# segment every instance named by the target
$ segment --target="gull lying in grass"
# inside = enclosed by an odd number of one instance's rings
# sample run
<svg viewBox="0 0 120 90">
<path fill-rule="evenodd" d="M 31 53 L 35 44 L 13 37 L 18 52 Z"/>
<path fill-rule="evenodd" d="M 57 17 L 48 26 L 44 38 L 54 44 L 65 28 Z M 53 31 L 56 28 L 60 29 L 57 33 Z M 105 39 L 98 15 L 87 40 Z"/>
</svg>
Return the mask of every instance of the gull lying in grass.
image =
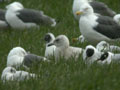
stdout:
<svg viewBox="0 0 120 90">
<path fill-rule="evenodd" d="M 67 60 L 71 58 L 72 57 L 76 60 L 82 52 L 84 50 L 82 48 L 74 47 L 70 46 L 69 39 L 68 40 L 67 36 L 63 35 L 58 35 L 60 36 L 57 36 L 53 43 L 49 44 L 51 45 L 55 45 L 56 46 L 55 53 L 55 59 L 58 60 L 61 58 L 65 58 Z"/>
<path fill-rule="evenodd" d="M 116 62 L 120 62 L 120 54 L 115 54 L 111 52 L 107 51 L 101 52 L 102 51 L 97 49 L 91 45 L 90 45 L 86 46 L 86 47 L 83 53 L 83 60 L 84 60 L 86 64 L 91 64 L 95 62 L 97 62 L 99 64 L 109 64 L 113 61 Z"/>
<path fill-rule="evenodd" d="M 83 53 L 83 60 L 84 60 L 86 64 L 91 64 L 99 59 L 97 58 L 100 58 L 101 54 L 101 52 L 96 49 L 96 48 L 91 45 L 90 45 L 86 46 L 86 47 Z"/>
<path fill-rule="evenodd" d="M 17 71 L 15 68 L 11 67 L 6 67 L 3 71 L 1 77 L 1 79 L 3 82 L 8 81 L 20 81 L 27 80 L 31 78 L 35 78 L 37 76 L 35 74 L 24 71 Z"/>
<path fill-rule="evenodd" d="M 22 4 L 18 2 L 14 2 L 6 6 L 7 9 L 6 14 L 5 16 L 6 20 L 12 28 L 17 29 L 30 29 L 32 27 L 39 28 L 40 25 L 52 26 L 53 28 L 56 24 L 56 23 L 55 19 L 52 18 L 44 14 L 43 11 L 36 10 L 32 9 L 28 9 L 24 8 Z"/>
<path fill-rule="evenodd" d="M 20 47 L 16 47 L 12 49 L 9 53 L 7 59 L 7 66 L 10 66 L 14 67 L 15 66 L 17 68 L 23 65 L 25 67 L 29 67 L 35 64 L 39 64 L 41 60 L 42 61 L 50 61 L 44 57 L 33 54 L 28 53 L 22 48 Z"/>
<path fill-rule="evenodd" d="M 50 56 L 54 56 L 54 54 L 56 47 L 55 45 L 51 45 L 50 47 L 49 43 L 50 44 L 55 40 L 55 36 L 51 33 L 47 33 L 44 38 L 44 39 L 46 43 L 45 56 L 45 57 L 49 58 Z"/>
<path fill-rule="evenodd" d="M 115 52 L 120 52 L 120 47 L 119 46 L 111 45 L 105 41 L 100 41 L 102 42 L 99 42 L 96 46 L 97 49 L 102 52 L 103 51 L 107 51 L 114 52 L 117 51 Z"/>
</svg>

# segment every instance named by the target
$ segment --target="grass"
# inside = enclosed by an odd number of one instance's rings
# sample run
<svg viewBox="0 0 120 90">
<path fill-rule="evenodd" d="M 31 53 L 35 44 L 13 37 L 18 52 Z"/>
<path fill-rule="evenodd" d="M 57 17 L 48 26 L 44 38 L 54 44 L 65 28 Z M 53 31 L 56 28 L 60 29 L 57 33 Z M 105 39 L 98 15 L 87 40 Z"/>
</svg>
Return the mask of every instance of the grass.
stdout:
<svg viewBox="0 0 120 90">
<path fill-rule="evenodd" d="M 100 66 L 96 64 L 89 66 L 85 65 L 82 59 L 81 55 L 77 62 L 73 61 L 72 59 L 68 61 L 62 60 L 59 63 L 55 64 L 54 60 L 50 63 L 41 63 L 37 69 L 36 67 L 31 71 L 40 75 L 40 77 L 26 81 L 22 82 L 11 82 L 4 84 L 0 80 L 0 90 L 52 90 L 120 90 L 120 65 L 118 64 L 113 63 L 110 65 Z M 63 34 L 67 35 L 70 40 L 71 45 L 84 48 L 88 43 L 83 44 L 75 43 L 71 42 L 72 37 L 76 37 L 80 35 L 80 33 L 77 21 L 75 21 L 75 20 L 72 13 L 72 4 L 73 0 L 18 0 L 27 8 L 32 8 L 40 10 L 42 10 L 47 14 L 59 20 L 59 22 L 55 28 L 47 27 L 42 27 L 38 30 L 25 30 L 21 31 L 15 30 L 1 30 L 0 33 L 0 73 L 2 73 L 2 71 L 6 66 L 6 59 L 9 52 L 13 47 L 19 46 L 23 47 L 26 51 L 29 51 L 38 55 L 44 56 L 45 46 L 43 39 L 44 35 L 48 32 L 51 32 L 55 34 L 55 36 L 60 35 L 58 34 Z M 98 0 L 104 2 L 110 7 L 117 12 L 120 13 L 120 4 L 119 6 L 120 1 L 118 0 Z M 0 8 L 4 8 L 7 3 L 0 3 Z"/>
</svg>

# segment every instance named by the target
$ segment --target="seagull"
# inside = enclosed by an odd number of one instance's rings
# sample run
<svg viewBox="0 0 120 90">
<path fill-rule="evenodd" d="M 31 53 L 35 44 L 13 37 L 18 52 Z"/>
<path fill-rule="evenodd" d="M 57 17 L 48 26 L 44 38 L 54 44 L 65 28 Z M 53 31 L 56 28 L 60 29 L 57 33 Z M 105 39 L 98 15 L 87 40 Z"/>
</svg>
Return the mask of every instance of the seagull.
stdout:
<svg viewBox="0 0 120 90">
<path fill-rule="evenodd" d="M 71 58 L 72 57 L 76 60 L 82 52 L 84 50 L 82 48 L 74 47 L 70 46 L 69 39 L 68 40 L 67 36 L 63 35 L 59 35 L 59 37 L 58 35 L 54 41 L 52 41 L 54 42 L 48 45 L 52 46 L 50 45 L 55 45 L 56 46 L 55 53 L 55 60 L 60 60 L 58 59 L 63 58 L 67 60 Z"/>
<path fill-rule="evenodd" d="M 27 80 L 31 78 L 35 78 L 37 76 L 35 74 L 24 71 L 17 71 L 15 68 L 11 67 L 6 67 L 3 71 L 1 76 L 1 80 L 4 82 L 9 81 L 22 81 Z"/>
<path fill-rule="evenodd" d="M 7 66 L 16 67 L 17 68 L 21 66 L 25 67 L 27 69 L 31 67 L 33 66 L 31 65 L 35 65 L 40 63 L 40 61 L 48 61 L 49 63 L 49 60 L 47 58 L 40 56 L 34 54 L 28 53 L 21 47 L 16 47 L 12 49 L 9 53 L 7 59 Z"/>
<path fill-rule="evenodd" d="M 113 18 L 114 21 L 120 25 L 120 14 L 116 14 Z"/>
<path fill-rule="evenodd" d="M 73 7 L 72 8 L 74 17 L 78 20 L 79 20 L 80 16 L 77 16 L 76 14 L 77 10 L 78 12 L 82 5 L 84 5 L 86 3 L 87 3 L 94 9 L 95 13 L 102 15 L 106 15 L 112 17 L 116 14 L 113 10 L 110 9 L 107 5 L 103 3 L 98 1 L 88 0 L 74 0 L 73 3 Z"/>
<path fill-rule="evenodd" d="M 85 37 L 82 35 L 78 36 L 80 37 L 74 38 L 71 40 L 74 42 L 78 41 L 78 42 L 82 43 L 86 42 Z"/>
<path fill-rule="evenodd" d="M 54 27 L 56 24 L 56 23 L 55 19 L 52 18 L 44 14 L 43 11 L 42 11 L 31 9 L 24 8 L 24 7 L 21 3 L 17 2 L 14 2 L 6 6 L 7 10 L 5 16 L 6 20 L 10 26 L 14 29 L 30 29 L 32 27 L 39 28 L 40 25 L 46 25 Z"/>
<path fill-rule="evenodd" d="M 103 41 L 113 42 L 119 39 L 120 37 L 120 25 L 119 25 L 113 20 L 114 19 L 107 16 L 103 16 L 101 15 L 99 16 L 95 15 L 95 14 L 92 7 L 88 4 L 85 4 L 81 6 L 80 10 L 76 12 L 76 15 L 81 15 L 81 17 L 79 21 L 79 26 L 81 34 L 85 37 L 87 41 L 88 41 L 92 44 L 97 44 L 99 42 L 105 40 Z"/>
<path fill-rule="evenodd" d="M 94 46 L 90 45 L 89 45 L 87 46 L 86 46 L 85 50 L 83 52 L 83 60 L 84 60 L 86 64 L 91 64 L 98 60 L 100 58 L 101 54 L 101 52 L 97 50 Z"/>
<path fill-rule="evenodd" d="M 113 51 L 120 52 L 120 47 L 119 46 L 111 45 L 105 41 L 103 41 L 99 42 L 96 46 L 96 50 L 97 49 L 102 52 L 104 51 L 104 52 L 106 51 L 115 52 Z"/>
<path fill-rule="evenodd" d="M 28 54 L 27 53 L 22 47 L 16 47 L 11 50 L 10 51 L 7 57 L 7 66 L 11 66 L 11 67 L 15 66 L 17 68 L 21 66 L 23 62 L 24 56 Z"/>
<path fill-rule="evenodd" d="M 56 47 L 55 45 L 51 45 L 51 47 L 49 44 L 53 43 L 54 39 L 55 41 L 55 36 L 51 33 L 47 33 L 44 38 L 44 39 L 46 43 L 45 56 L 47 58 L 51 57 L 49 56 L 54 56 L 54 54 Z"/>
</svg>

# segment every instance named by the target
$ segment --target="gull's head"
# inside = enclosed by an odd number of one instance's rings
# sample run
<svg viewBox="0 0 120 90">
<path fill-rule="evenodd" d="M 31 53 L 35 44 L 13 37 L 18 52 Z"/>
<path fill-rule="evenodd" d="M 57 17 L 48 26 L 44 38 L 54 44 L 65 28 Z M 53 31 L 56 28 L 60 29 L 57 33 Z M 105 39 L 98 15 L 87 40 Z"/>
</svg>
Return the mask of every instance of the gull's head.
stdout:
<svg viewBox="0 0 120 90">
<path fill-rule="evenodd" d="M 76 12 L 76 15 L 88 15 L 93 13 L 94 12 L 92 7 L 87 3 L 86 3 L 81 6 L 80 7 L 79 11 Z"/>
<path fill-rule="evenodd" d="M 103 64 L 105 63 L 110 64 L 111 63 L 111 59 L 113 55 L 113 53 L 109 52 L 104 52 L 100 55 L 102 56 L 98 59 L 98 63 Z"/>
<path fill-rule="evenodd" d="M 55 40 L 55 36 L 51 33 L 47 33 L 44 38 L 45 42 L 47 43 L 51 43 Z"/>
<path fill-rule="evenodd" d="M 6 6 L 6 9 L 13 10 L 23 9 L 25 7 L 19 2 L 14 2 Z"/>
<path fill-rule="evenodd" d="M 7 73 L 16 73 L 16 69 L 12 67 L 6 67 L 3 71 L 2 73 L 4 74 Z"/>
<path fill-rule="evenodd" d="M 27 53 L 23 48 L 19 47 L 16 47 L 14 48 L 9 52 L 8 57 L 10 57 L 14 55 L 20 56 L 23 57 L 26 55 L 27 55 Z"/>
<path fill-rule="evenodd" d="M 90 64 L 97 60 L 100 56 L 101 54 L 96 48 L 91 45 L 88 45 L 85 49 L 83 53 L 83 60 L 85 60 L 85 62 Z"/>
<path fill-rule="evenodd" d="M 110 46 L 106 41 L 101 41 L 101 42 L 97 44 L 96 48 L 100 51 L 108 51 Z"/>
<path fill-rule="evenodd" d="M 55 43 L 53 44 L 57 47 L 62 47 L 66 48 L 69 47 L 69 38 L 68 40 L 67 36 L 63 35 L 58 35 L 60 36 L 57 36 L 53 43 Z"/>
</svg>

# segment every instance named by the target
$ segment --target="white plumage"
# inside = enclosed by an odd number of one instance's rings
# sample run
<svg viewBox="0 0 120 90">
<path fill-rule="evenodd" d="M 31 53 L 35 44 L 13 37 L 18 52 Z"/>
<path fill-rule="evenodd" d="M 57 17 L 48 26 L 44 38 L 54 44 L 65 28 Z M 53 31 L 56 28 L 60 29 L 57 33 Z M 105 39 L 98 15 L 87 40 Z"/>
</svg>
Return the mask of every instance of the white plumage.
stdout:
<svg viewBox="0 0 120 90">
<path fill-rule="evenodd" d="M 48 57 L 54 56 L 54 51 L 55 53 L 56 46 L 54 45 L 49 46 L 49 44 L 53 43 L 54 39 L 55 41 L 55 37 L 52 33 L 48 33 L 46 34 L 44 39 L 46 43 L 45 56 L 45 57 L 50 58 Z"/>
<path fill-rule="evenodd" d="M 119 24 L 120 26 L 120 14 L 116 14 L 113 18 L 115 22 Z"/>
<path fill-rule="evenodd" d="M 16 47 L 11 50 L 10 51 L 7 57 L 7 66 L 11 66 L 20 67 L 22 65 L 24 58 L 25 55 L 27 55 L 27 53 L 23 48 L 19 47 Z"/>
<path fill-rule="evenodd" d="M 80 7 L 84 4 L 87 3 L 87 0 L 74 0 L 73 3 L 73 7 L 72 8 L 73 14 L 75 18 L 75 19 L 79 20 L 80 16 L 76 15 L 76 12 L 79 11 Z"/>
<path fill-rule="evenodd" d="M 6 10 L 6 15 L 5 16 L 6 20 L 12 28 L 17 29 L 18 29 L 22 28 L 22 30 L 25 26 L 23 22 L 16 16 L 16 14 L 20 14 L 16 11 L 23 9 L 24 7 L 21 3 L 17 2 L 14 2 L 6 6 L 7 12 Z M 23 28 L 23 26 L 24 26 L 24 27 Z"/>
<path fill-rule="evenodd" d="M 16 69 L 12 67 L 6 67 L 3 71 L 1 77 L 1 79 L 3 82 L 8 81 L 21 81 L 30 79 L 32 76 L 32 78 L 36 77 L 36 75 L 31 73 L 29 73 L 25 71 L 16 71 Z"/>
</svg>

